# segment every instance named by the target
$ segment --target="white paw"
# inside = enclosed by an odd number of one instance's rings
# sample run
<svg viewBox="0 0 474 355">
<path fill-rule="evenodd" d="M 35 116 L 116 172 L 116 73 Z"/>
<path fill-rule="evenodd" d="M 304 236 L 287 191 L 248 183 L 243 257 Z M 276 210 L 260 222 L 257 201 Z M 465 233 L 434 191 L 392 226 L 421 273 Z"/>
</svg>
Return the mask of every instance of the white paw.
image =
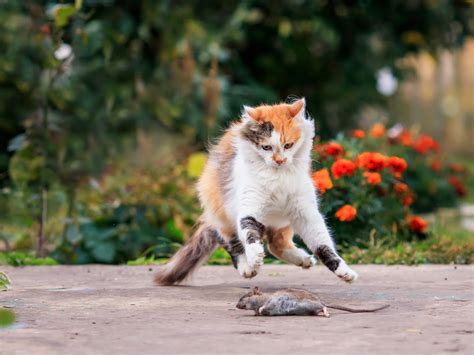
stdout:
<svg viewBox="0 0 474 355">
<path fill-rule="evenodd" d="M 350 283 L 354 282 L 357 278 L 358 274 L 350 268 L 348 266 L 345 262 L 341 260 L 339 267 L 335 270 L 335 274 L 340 278 L 346 282 Z"/>
<path fill-rule="evenodd" d="M 240 275 L 246 278 L 251 278 L 255 277 L 258 273 L 258 268 L 251 268 L 248 264 L 246 258 L 247 257 L 243 254 L 238 257 L 237 268 Z"/>
<path fill-rule="evenodd" d="M 308 269 L 316 265 L 316 260 L 314 256 L 312 255 L 307 255 L 303 260 L 303 261 L 300 266 L 304 269 Z"/>
<path fill-rule="evenodd" d="M 258 242 L 254 242 L 256 243 L 247 244 L 245 247 L 245 253 L 247 258 L 247 262 L 250 267 L 250 268 L 254 269 L 259 268 L 262 264 L 263 266 L 264 256 L 265 256 L 264 251 L 263 244 Z"/>
</svg>

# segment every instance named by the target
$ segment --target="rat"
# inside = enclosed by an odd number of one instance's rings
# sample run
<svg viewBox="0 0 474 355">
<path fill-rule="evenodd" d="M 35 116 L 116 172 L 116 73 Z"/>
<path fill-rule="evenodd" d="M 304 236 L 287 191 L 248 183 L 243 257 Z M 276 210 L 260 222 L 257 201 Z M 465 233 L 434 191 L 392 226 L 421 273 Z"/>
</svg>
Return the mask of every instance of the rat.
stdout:
<svg viewBox="0 0 474 355">
<path fill-rule="evenodd" d="M 336 309 L 354 313 L 374 312 L 390 307 L 386 305 L 377 308 L 369 309 L 357 309 L 336 305 L 332 305 L 323 303 L 318 296 L 306 290 L 302 289 L 289 288 L 277 291 L 271 294 L 262 292 L 256 286 L 252 291 L 241 297 L 236 306 L 238 309 L 251 310 L 255 310 L 255 315 L 264 316 L 279 316 L 298 315 L 315 316 L 322 315 L 329 318 L 328 308 Z"/>
</svg>

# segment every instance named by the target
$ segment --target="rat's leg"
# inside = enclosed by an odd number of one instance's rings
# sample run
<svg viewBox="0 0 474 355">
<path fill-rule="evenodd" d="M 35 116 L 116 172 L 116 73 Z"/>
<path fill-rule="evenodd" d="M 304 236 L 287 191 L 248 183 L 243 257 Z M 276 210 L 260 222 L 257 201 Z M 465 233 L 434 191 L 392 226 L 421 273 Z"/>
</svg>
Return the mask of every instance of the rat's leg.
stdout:
<svg viewBox="0 0 474 355">
<path fill-rule="evenodd" d="M 304 250 L 295 246 L 292 239 L 294 234 L 291 225 L 277 230 L 267 229 L 268 247 L 269 251 L 276 257 L 289 263 L 299 266 L 306 269 L 316 264 L 315 258 Z"/>
<path fill-rule="evenodd" d="M 353 282 L 357 277 L 357 273 L 352 270 L 338 254 L 333 241 L 330 235 L 324 220 L 318 209 L 316 199 L 314 194 L 314 190 L 310 190 L 302 194 L 294 201 L 291 207 L 291 221 L 296 233 L 300 236 L 308 247 L 320 260 L 331 271 L 346 282 Z"/>
<path fill-rule="evenodd" d="M 318 315 L 322 313 L 323 316 L 327 318 L 331 317 L 330 316 L 329 312 L 328 311 L 326 306 L 325 306 L 317 313 L 315 314 Z"/>
</svg>

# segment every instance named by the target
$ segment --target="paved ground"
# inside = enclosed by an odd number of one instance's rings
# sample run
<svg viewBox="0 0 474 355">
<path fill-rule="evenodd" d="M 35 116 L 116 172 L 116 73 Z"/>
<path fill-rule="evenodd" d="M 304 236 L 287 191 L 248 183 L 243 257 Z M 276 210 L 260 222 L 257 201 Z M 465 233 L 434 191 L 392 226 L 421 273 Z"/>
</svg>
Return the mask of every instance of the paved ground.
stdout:
<svg viewBox="0 0 474 355">
<path fill-rule="evenodd" d="M 13 328 L 0 330 L 0 354 L 133 354 L 215 353 L 316 354 L 440 354 L 447 353 L 474 354 L 474 268 L 470 266 L 355 266 L 361 277 L 354 285 L 345 285 L 321 266 L 308 270 L 301 270 L 293 266 L 265 266 L 258 277 L 250 281 L 242 280 L 231 267 L 206 267 L 199 270 L 191 287 L 156 287 L 152 285 L 152 273 L 157 267 L 93 266 L 74 266 L 3 268 L 13 281 L 13 290 L 0 293 L 0 306 L 9 307 L 18 315 L 18 322 Z M 247 288 L 256 285 L 265 290 L 287 287 L 304 287 L 319 294 L 324 301 L 353 306 L 374 306 L 390 303 L 391 308 L 372 314 L 349 314 L 334 310 L 331 318 L 315 317 L 255 317 L 249 312 L 235 309 L 235 303 Z"/>
</svg>

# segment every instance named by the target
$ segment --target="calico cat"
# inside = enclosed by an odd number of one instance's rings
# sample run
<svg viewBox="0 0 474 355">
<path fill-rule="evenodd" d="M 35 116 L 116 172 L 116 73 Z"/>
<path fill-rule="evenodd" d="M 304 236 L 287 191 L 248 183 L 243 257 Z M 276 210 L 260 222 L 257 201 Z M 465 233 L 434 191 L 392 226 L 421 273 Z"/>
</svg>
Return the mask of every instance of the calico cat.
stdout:
<svg viewBox="0 0 474 355">
<path fill-rule="evenodd" d="M 306 115 L 305 99 L 300 99 L 289 104 L 264 105 L 252 108 L 245 106 L 240 120 L 232 124 L 215 146 L 210 149 L 209 158 L 198 184 L 199 197 L 204 210 L 191 237 L 187 242 L 156 275 L 155 282 L 161 285 L 170 285 L 181 282 L 198 266 L 207 259 L 219 244 L 223 245 L 232 257 L 234 265 L 241 275 L 247 278 L 256 277 L 264 258 L 263 242 L 268 241 L 268 249 L 275 257 L 307 269 L 316 263 L 314 257 L 295 245 L 292 240 L 294 233 L 298 234 L 307 246 L 329 269 L 346 282 L 353 282 L 358 276 L 338 254 L 325 222 L 318 209 L 317 193 L 310 176 L 312 147 L 315 133 L 313 120 Z"/>
</svg>

